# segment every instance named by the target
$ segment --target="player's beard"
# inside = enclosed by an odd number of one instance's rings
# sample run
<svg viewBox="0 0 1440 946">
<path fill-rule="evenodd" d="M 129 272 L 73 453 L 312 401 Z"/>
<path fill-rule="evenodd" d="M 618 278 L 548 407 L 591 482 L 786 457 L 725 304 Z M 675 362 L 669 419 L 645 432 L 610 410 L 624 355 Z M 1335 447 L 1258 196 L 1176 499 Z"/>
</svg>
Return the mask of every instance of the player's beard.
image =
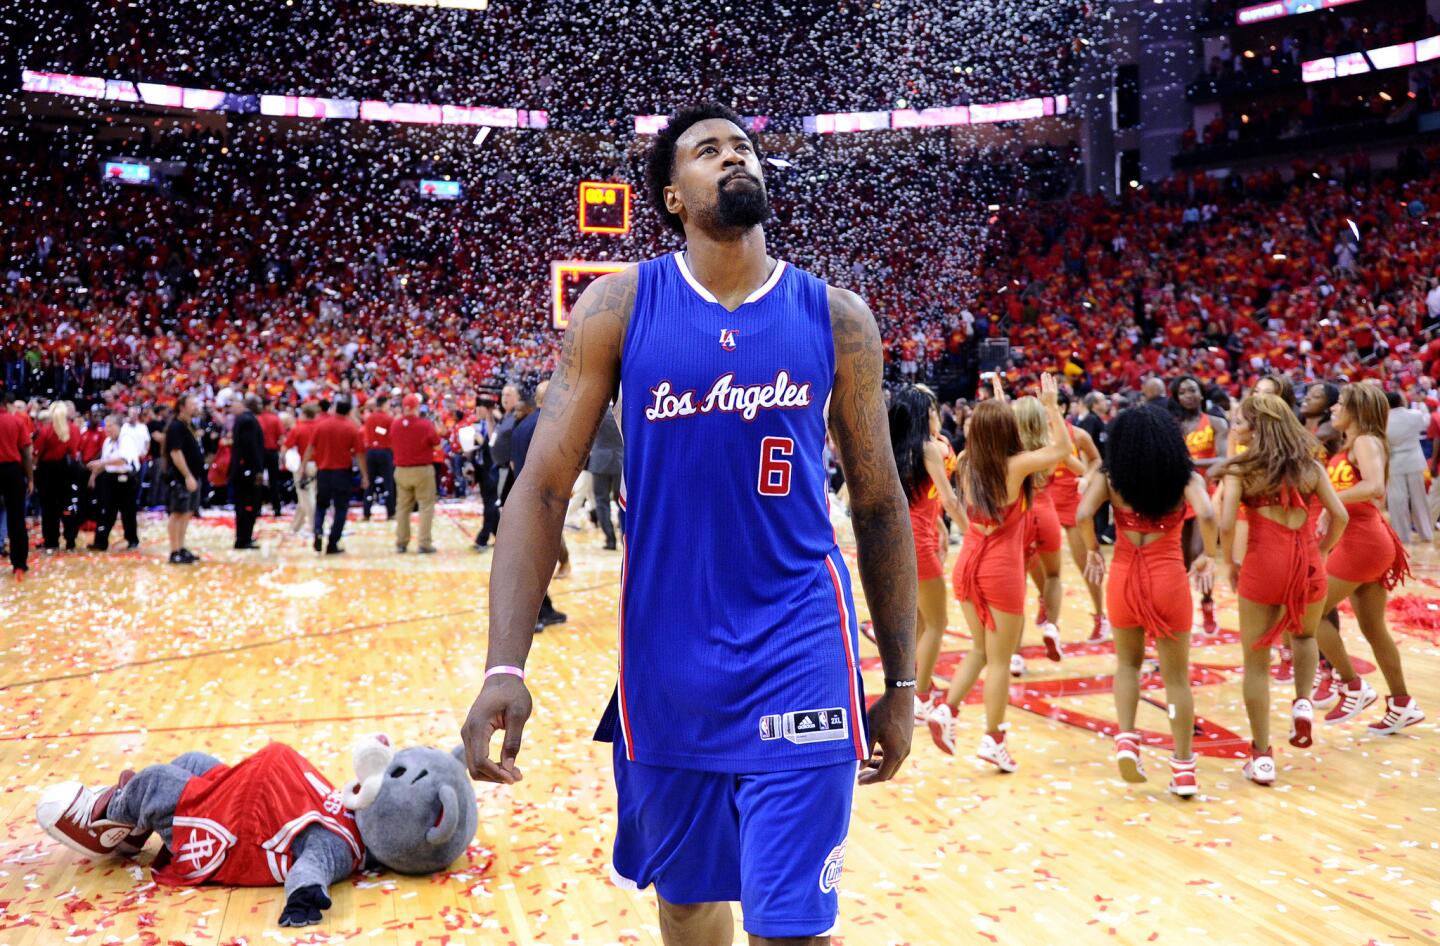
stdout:
<svg viewBox="0 0 1440 946">
<path fill-rule="evenodd" d="M 723 180 L 717 187 L 717 198 L 713 214 L 715 222 L 720 229 L 745 231 L 766 222 L 770 214 L 768 195 L 762 180 L 756 180 L 756 186 L 728 186 Z"/>
</svg>

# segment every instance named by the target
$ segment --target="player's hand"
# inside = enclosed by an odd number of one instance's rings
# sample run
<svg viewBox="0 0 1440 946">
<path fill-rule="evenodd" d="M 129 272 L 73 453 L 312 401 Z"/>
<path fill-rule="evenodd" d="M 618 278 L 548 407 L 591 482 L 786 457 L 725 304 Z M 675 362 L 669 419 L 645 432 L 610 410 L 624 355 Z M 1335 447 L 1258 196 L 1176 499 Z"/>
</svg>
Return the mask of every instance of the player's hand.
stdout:
<svg viewBox="0 0 1440 946">
<path fill-rule="evenodd" d="M 361 480 L 362 486 L 362 490 L 368 490 L 370 487 L 370 480 L 368 476 L 362 476 Z"/>
<path fill-rule="evenodd" d="M 868 716 L 870 735 L 870 758 L 865 762 L 858 779 L 859 784 L 866 785 L 887 781 L 893 777 L 910 752 L 914 723 L 913 688 L 887 689 L 869 710 Z"/>
<path fill-rule="evenodd" d="M 522 780 L 522 774 L 516 766 L 516 759 L 521 748 L 523 728 L 532 710 L 532 698 L 520 677 L 509 674 L 498 674 L 487 679 L 469 712 L 461 734 L 465 750 L 467 767 L 472 778 L 483 781 L 512 784 Z M 490 746 L 495 730 L 505 730 L 499 764 L 490 758 Z"/>
<path fill-rule="evenodd" d="M 185 482 L 186 490 L 189 492 L 194 492 L 198 490 L 198 483 L 194 476 L 186 476 Z"/>
<path fill-rule="evenodd" d="M 1088 551 L 1083 573 L 1084 578 L 1089 585 L 1096 586 L 1103 584 L 1106 570 L 1106 565 L 1103 553 L 1098 549 Z"/>
<path fill-rule="evenodd" d="M 1210 595 L 1213 591 L 1215 580 L 1215 569 L 1213 560 L 1207 555 L 1202 554 L 1195 559 L 1190 570 L 1196 589 L 1203 595 Z"/>
<path fill-rule="evenodd" d="M 1041 375 L 1041 391 L 1039 398 L 1043 405 L 1047 408 L 1058 410 L 1058 385 L 1053 374 L 1046 372 Z"/>
<path fill-rule="evenodd" d="M 323 910 L 330 908 L 332 904 L 324 887 L 318 884 L 312 884 L 295 890 L 288 898 L 279 921 L 281 927 L 300 927 L 318 924 L 323 920 Z"/>
</svg>

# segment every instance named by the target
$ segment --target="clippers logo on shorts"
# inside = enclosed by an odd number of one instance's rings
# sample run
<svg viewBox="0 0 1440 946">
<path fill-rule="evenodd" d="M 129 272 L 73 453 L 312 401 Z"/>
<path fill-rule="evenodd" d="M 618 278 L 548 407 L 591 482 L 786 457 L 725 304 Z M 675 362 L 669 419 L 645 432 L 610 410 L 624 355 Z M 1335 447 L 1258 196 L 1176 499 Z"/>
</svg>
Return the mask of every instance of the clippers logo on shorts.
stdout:
<svg viewBox="0 0 1440 946">
<path fill-rule="evenodd" d="M 842 842 L 834 847 L 826 858 L 822 866 L 819 877 L 819 889 L 826 894 L 830 894 L 837 888 L 842 874 L 846 842 Z"/>
<path fill-rule="evenodd" d="M 722 329 L 720 334 L 719 341 L 721 348 L 726 351 L 735 351 L 737 347 L 736 341 L 737 331 L 733 329 Z"/>
<path fill-rule="evenodd" d="M 783 734 L 785 739 L 797 745 L 804 744 L 848 739 L 849 733 L 845 708 L 829 708 L 815 710 L 799 711 L 783 714 Z"/>
</svg>

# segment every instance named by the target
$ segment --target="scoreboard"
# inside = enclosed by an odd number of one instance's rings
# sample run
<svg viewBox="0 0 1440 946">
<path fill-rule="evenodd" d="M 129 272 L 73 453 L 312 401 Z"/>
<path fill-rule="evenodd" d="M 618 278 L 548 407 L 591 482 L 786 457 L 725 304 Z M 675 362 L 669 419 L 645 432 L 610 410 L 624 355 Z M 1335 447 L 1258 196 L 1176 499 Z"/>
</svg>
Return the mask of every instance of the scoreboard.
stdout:
<svg viewBox="0 0 1440 946">
<path fill-rule="evenodd" d="M 621 271 L 635 264 L 628 262 L 611 261 L 599 262 L 571 260 L 567 261 L 551 261 L 552 318 L 554 327 L 562 330 L 568 327 L 570 310 L 586 287 L 601 275 Z"/>
<path fill-rule="evenodd" d="M 582 181 L 579 187 L 579 228 L 582 233 L 621 234 L 627 233 L 630 227 L 631 185 L 616 182 Z"/>
</svg>

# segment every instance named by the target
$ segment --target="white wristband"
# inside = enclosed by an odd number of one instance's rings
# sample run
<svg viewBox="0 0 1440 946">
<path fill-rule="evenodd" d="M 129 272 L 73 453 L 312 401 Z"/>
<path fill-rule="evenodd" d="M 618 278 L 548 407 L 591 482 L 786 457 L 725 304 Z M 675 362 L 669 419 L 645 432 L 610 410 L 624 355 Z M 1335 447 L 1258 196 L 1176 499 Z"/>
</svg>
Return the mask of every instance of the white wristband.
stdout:
<svg viewBox="0 0 1440 946">
<path fill-rule="evenodd" d="M 512 666 L 497 666 L 487 670 L 485 674 L 486 679 L 498 675 L 515 675 L 523 681 L 526 675 L 523 669 Z"/>
</svg>

